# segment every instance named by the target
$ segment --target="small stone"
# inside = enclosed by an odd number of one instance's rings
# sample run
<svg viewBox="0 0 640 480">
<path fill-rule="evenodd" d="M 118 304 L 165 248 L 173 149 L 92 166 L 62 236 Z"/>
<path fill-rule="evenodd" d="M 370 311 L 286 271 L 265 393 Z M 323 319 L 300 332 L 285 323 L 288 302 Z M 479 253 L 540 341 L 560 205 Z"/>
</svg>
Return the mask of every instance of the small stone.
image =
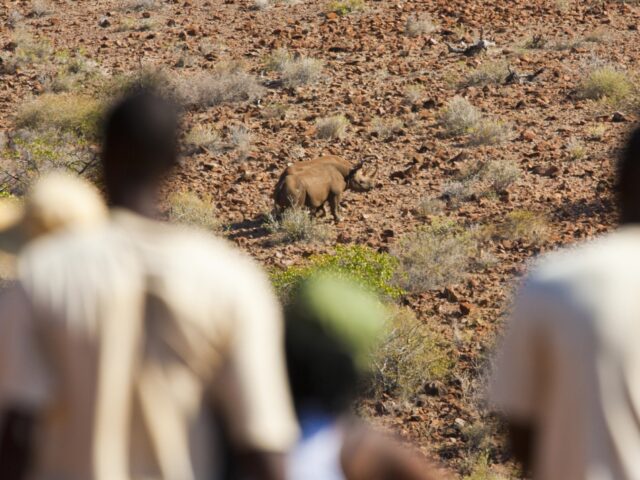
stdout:
<svg viewBox="0 0 640 480">
<path fill-rule="evenodd" d="M 463 428 L 466 426 L 466 422 L 462 419 L 460 418 L 456 418 L 454 421 L 454 422 L 459 428 Z"/>
<path fill-rule="evenodd" d="M 536 135 L 532 130 L 524 130 L 521 135 L 522 139 L 526 141 L 531 142 L 535 140 L 537 136 Z"/>
<path fill-rule="evenodd" d="M 98 24 L 100 27 L 105 28 L 109 27 L 111 24 L 110 20 L 106 17 L 102 17 L 99 21 Z"/>
<path fill-rule="evenodd" d="M 617 111 L 612 114 L 611 121 L 616 123 L 620 123 L 627 122 L 628 120 L 627 116 L 621 112 Z"/>
<path fill-rule="evenodd" d="M 473 309 L 473 305 L 467 302 L 463 302 L 459 304 L 459 308 L 462 315 L 465 316 L 469 315 L 472 311 Z"/>
</svg>

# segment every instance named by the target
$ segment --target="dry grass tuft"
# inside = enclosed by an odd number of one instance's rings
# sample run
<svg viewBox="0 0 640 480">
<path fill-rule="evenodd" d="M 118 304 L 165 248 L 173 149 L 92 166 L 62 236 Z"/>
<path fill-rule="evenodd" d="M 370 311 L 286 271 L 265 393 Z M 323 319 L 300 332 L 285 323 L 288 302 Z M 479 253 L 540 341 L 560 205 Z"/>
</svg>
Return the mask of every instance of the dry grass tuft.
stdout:
<svg viewBox="0 0 640 480">
<path fill-rule="evenodd" d="M 575 138 L 571 138 L 566 145 L 566 149 L 570 159 L 575 161 L 580 160 L 585 158 L 587 154 L 587 149 L 584 144 Z"/>
<path fill-rule="evenodd" d="M 286 62 L 285 63 L 282 69 L 282 80 L 285 87 L 290 88 L 296 88 L 305 85 L 317 82 L 322 76 L 323 65 L 322 61 L 312 58 L 304 57 L 300 57 Z"/>
<path fill-rule="evenodd" d="M 479 123 L 481 119 L 481 114 L 469 101 L 462 97 L 455 96 L 440 113 L 440 122 L 443 127 L 446 136 L 455 136 L 465 134 L 471 132 Z"/>
<path fill-rule="evenodd" d="M 361 11 L 365 9 L 366 5 L 364 0 L 338 0 L 332 1 L 329 5 L 328 10 L 337 14 L 341 16 L 346 15 L 352 13 Z"/>
<path fill-rule="evenodd" d="M 298 207 L 293 207 L 283 211 L 282 216 L 278 219 L 270 214 L 267 216 L 266 227 L 269 232 L 275 236 L 274 241 L 277 243 L 289 243 L 298 242 L 315 243 L 327 241 L 328 236 L 328 232 L 325 226 L 318 224 L 315 219 L 311 217 L 309 213 L 306 209 Z"/>
<path fill-rule="evenodd" d="M 471 73 L 463 83 L 463 86 L 483 86 L 491 84 L 498 84 L 503 83 L 509 74 L 507 61 L 490 61 L 482 64 Z"/>
<path fill-rule="evenodd" d="M 214 129 L 211 125 L 205 125 L 197 124 L 187 134 L 185 137 L 185 142 L 187 146 L 188 153 L 191 154 L 195 153 L 199 150 L 204 149 L 214 151 L 218 150 L 221 146 L 221 136 L 218 130 Z"/>
<path fill-rule="evenodd" d="M 593 68 L 579 85 L 578 90 L 579 96 L 583 98 L 595 100 L 606 100 L 614 103 L 618 103 L 630 97 L 633 92 L 633 85 L 627 73 L 612 66 L 605 65 Z"/>
<path fill-rule="evenodd" d="M 345 137 L 349 121 L 344 115 L 335 115 L 329 117 L 321 118 L 316 121 L 316 133 L 318 138 L 323 139 L 328 139 L 332 140 L 337 139 L 341 139 Z"/>
<path fill-rule="evenodd" d="M 178 96 L 186 106 L 201 108 L 220 105 L 226 103 L 249 102 L 254 101 L 262 97 L 265 89 L 259 83 L 254 76 L 244 71 L 240 65 L 233 63 L 220 65 L 213 73 L 203 72 L 191 77 L 180 79 L 177 83 Z"/>
<path fill-rule="evenodd" d="M 170 221 L 178 223 L 201 228 L 206 230 L 217 231 L 221 230 L 221 223 L 216 216 L 212 198 L 208 196 L 201 198 L 193 192 L 180 192 L 170 195 L 169 200 L 169 209 L 168 214 Z"/>
<path fill-rule="evenodd" d="M 386 141 L 390 139 L 400 132 L 404 126 L 402 120 L 397 118 L 385 119 L 378 117 L 373 117 L 371 124 L 371 132 L 377 136 L 381 140 Z"/>
<path fill-rule="evenodd" d="M 495 238 L 514 241 L 519 240 L 531 244 L 538 244 L 544 241 L 549 236 L 549 224 L 546 216 L 538 213 L 526 210 L 516 210 L 507 214 L 504 219 L 495 225 L 489 227 L 488 235 Z"/>
<path fill-rule="evenodd" d="M 436 219 L 432 224 L 400 238 L 392 252 L 400 261 L 397 277 L 398 284 L 407 292 L 418 293 L 459 282 L 464 277 L 472 262 L 472 258 L 477 251 L 477 241 L 471 234 L 469 230 L 451 221 Z"/>
<path fill-rule="evenodd" d="M 505 142 L 508 140 L 511 133 L 511 128 L 503 122 L 490 119 L 482 119 L 475 127 L 472 131 L 469 141 L 469 144 L 474 146 L 491 145 L 497 145 Z"/>
<path fill-rule="evenodd" d="M 31 3 L 31 14 L 36 17 L 43 17 L 52 14 L 54 11 L 53 5 L 47 0 L 33 0 Z"/>
<path fill-rule="evenodd" d="M 433 33 L 437 29 L 433 22 L 431 18 L 426 16 L 420 17 L 410 16 L 407 20 L 405 26 L 405 32 L 408 36 L 415 37 L 425 34 Z"/>
<path fill-rule="evenodd" d="M 237 151 L 238 155 L 238 160 L 245 160 L 250 152 L 252 141 L 252 133 L 243 125 L 234 125 L 229 128 L 229 139 L 233 149 Z"/>
<path fill-rule="evenodd" d="M 443 380 L 451 375 L 456 362 L 452 343 L 442 334 L 417 317 L 413 311 L 407 308 L 394 308 L 391 312 L 383 339 L 373 355 L 373 367 L 374 375 L 371 389 L 374 396 L 379 397 L 390 394 L 408 398 L 414 395 L 428 383 Z"/>
</svg>

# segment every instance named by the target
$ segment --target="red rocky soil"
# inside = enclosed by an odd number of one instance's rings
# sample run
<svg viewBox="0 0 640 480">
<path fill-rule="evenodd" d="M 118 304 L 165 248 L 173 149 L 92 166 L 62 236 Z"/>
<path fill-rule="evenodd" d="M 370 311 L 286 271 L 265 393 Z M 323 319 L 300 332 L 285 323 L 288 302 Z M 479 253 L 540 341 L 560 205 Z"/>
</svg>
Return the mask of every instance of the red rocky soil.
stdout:
<svg viewBox="0 0 640 480">
<path fill-rule="evenodd" d="M 612 200 L 613 162 L 635 117 L 631 110 L 614 119 L 614 110 L 577 98 L 576 87 L 594 56 L 632 72 L 638 67 L 640 7 L 613 1 L 410 0 L 367 0 L 366 10 L 341 17 L 327 12 L 327 1 L 312 0 L 291 4 L 279 1 L 264 10 L 255 10 L 250 0 L 173 0 L 147 12 L 126 12 L 122 1 L 104 0 L 99 2 L 52 0 L 52 13 L 39 18 L 28 16 L 31 2 L 0 0 L 0 47 L 9 45 L 14 33 L 5 23 L 11 11 L 23 13 L 22 27 L 34 36 L 48 38 L 57 50 L 81 50 L 108 74 L 132 71 L 143 65 L 163 66 L 178 77 L 229 59 L 243 59 L 253 73 L 261 74 L 263 58 L 274 48 L 281 47 L 324 61 L 324 79 L 294 92 L 271 86 L 260 104 L 234 104 L 186 112 L 184 125 L 210 124 L 221 130 L 242 123 L 253 133 L 251 153 L 240 162 L 233 151 L 219 154 L 202 153 L 186 156 L 166 191 L 188 190 L 213 196 L 219 217 L 231 228 L 227 236 L 269 268 L 298 264 L 312 253 L 332 251 L 335 243 L 361 243 L 385 251 L 402 235 L 425 223 L 414 210 L 422 198 L 441 195 L 443 185 L 469 166 L 485 160 L 515 161 L 524 174 L 500 197 L 473 199 L 445 209 L 444 215 L 466 224 L 499 222 L 509 211 L 524 209 L 548 215 L 552 235 L 539 247 L 515 240 L 490 243 L 490 251 L 499 261 L 443 294 L 438 291 L 408 297 L 404 302 L 453 339 L 462 332 L 456 377 L 410 401 L 387 399 L 363 408 L 372 421 L 390 427 L 448 467 L 464 475 L 475 449 L 464 426 L 490 424 L 475 398 L 479 394 L 468 384 L 479 376 L 488 350 L 493 345 L 516 280 L 525 272 L 527 259 L 543 251 L 579 241 L 612 229 L 615 218 Z M 379 188 L 366 194 L 347 193 L 343 223 L 335 226 L 325 219 L 333 239 L 325 244 L 270 245 L 258 219 L 271 209 L 270 193 L 280 173 L 287 163 L 328 153 L 341 155 L 355 162 L 366 157 L 379 169 Z M 499 147 L 468 147 L 461 138 L 441 139 L 437 111 L 456 95 L 463 95 L 484 112 L 512 125 L 512 139 Z M 0 130 L 12 129 L 12 117 L 24 101 L 43 90 L 37 67 L 0 75 Z M 502 58 L 523 74 L 546 68 L 534 83 L 477 87 L 456 87 L 476 66 Z M 345 114 L 351 123 L 345 140 L 329 141 L 315 138 L 315 118 L 339 113 Z M 568 49 L 524 49 L 524 41 L 539 33 L 550 42 L 586 37 L 594 32 L 605 32 L 599 42 L 585 42 Z M 448 52 L 445 42 L 476 41 L 481 30 L 496 45 L 483 55 L 471 58 Z M 385 142 L 370 134 L 371 121 L 375 117 L 402 119 L 406 127 Z M 410 37 L 403 33 L 408 16 L 429 14 L 437 27 L 433 33 Z M 498 435 L 485 448 L 497 471 L 507 471 L 507 456 Z M 413 109 L 402 102 L 408 85 L 424 86 L 423 98 Z M 118 31 L 124 17 L 152 22 L 149 31 Z M 586 146 L 586 157 L 572 161 L 566 145 L 574 137 Z M 265 119 L 263 110 L 274 103 L 288 106 L 286 118 Z M 598 141 L 588 140 L 590 128 L 604 126 L 604 137 Z M 267 72 L 260 78 L 265 84 L 279 75 Z M 206 58 L 198 49 L 205 44 L 211 47 Z M 190 59 L 186 67 L 178 67 L 180 57 Z"/>
</svg>

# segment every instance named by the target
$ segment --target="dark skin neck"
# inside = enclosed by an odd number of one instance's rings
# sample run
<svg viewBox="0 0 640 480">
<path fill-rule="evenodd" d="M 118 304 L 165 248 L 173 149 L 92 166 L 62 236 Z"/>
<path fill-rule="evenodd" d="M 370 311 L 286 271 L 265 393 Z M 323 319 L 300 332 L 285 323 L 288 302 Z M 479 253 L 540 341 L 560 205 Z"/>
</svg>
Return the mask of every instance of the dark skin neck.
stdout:
<svg viewBox="0 0 640 480">
<path fill-rule="evenodd" d="M 535 445 L 535 429 L 529 425 L 507 420 L 510 444 L 512 453 L 516 460 L 520 465 L 525 478 L 528 478 L 532 470 L 533 457 L 533 453 Z"/>
<path fill-rule="evenodd" d="M 156 218 L 158 213 L 157 208 L 157 195 L 158 187 L 155 183 L 144 186 L 140 186 L 125 188 L 113 188 L 109 189 L 109 202 L 112 207 L 121 208 L 131 211 L 139 215 L 150 218 Z"/>
</svg>

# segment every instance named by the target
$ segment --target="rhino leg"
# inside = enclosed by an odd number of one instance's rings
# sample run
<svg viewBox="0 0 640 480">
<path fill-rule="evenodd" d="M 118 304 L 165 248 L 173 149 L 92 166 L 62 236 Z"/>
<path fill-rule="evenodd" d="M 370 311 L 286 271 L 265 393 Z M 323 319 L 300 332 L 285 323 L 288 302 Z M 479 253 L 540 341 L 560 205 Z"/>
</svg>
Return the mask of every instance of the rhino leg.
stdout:
<svg viewBox="0 0 640 480">
<path fill-rule="evenodd" d="M 340 210 L 340 204 L 341 196 L 338 194 L 334 194 L 332 193 L 329 198 L 330 205 L 332 214 L 334 218 L 335 223 L 339 223 L 341 221 Z"/>
</svg>

